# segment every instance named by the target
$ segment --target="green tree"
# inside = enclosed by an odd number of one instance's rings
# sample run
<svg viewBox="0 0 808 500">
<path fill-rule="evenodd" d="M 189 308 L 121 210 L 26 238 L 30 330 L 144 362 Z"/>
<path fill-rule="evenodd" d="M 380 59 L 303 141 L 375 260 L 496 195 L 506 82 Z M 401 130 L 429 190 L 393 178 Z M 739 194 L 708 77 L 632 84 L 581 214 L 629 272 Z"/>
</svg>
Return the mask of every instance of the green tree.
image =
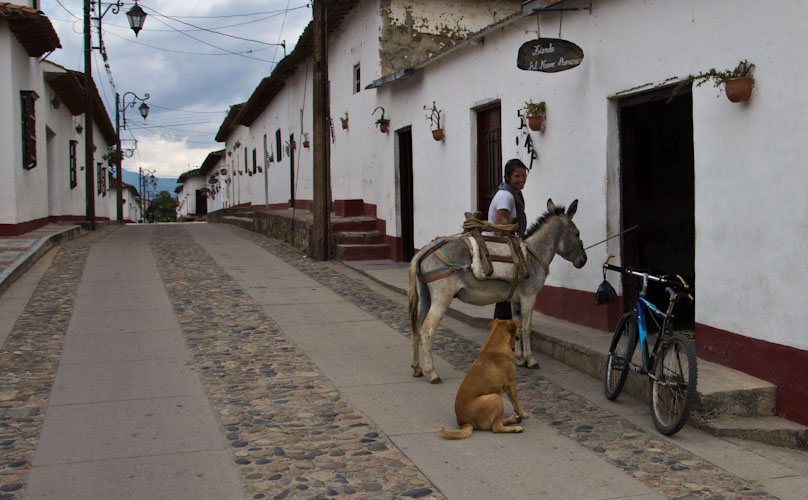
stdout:
<svg viewBox="0 0 808 500">
<path fill-rule="evenodd" d="M 161 191 L 152 201 L 152 205 L 154 212 L 156 222 L 174 222 L 176 219 L 176 214 L 177 200 L 171 197 L 170 193 L 166 191 Z"/>
</svg>

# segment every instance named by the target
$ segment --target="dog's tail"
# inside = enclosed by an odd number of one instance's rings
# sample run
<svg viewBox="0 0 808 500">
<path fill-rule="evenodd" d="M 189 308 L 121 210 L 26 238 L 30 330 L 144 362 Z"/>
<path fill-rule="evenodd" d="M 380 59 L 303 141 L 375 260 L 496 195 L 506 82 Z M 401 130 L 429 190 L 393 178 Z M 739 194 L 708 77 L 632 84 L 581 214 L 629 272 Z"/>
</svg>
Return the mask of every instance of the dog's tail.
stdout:
<svg viewBox="0 0 808 500">
<path fill-rule="evenodd" d="M 470 422 L 462 425 L 460 429 L 451 429 L 441 428 L 440 433 L 445 437 L 449 439 L 461 439 L 468 438 L 472 434 L 473 426 Z"/>
</svg>

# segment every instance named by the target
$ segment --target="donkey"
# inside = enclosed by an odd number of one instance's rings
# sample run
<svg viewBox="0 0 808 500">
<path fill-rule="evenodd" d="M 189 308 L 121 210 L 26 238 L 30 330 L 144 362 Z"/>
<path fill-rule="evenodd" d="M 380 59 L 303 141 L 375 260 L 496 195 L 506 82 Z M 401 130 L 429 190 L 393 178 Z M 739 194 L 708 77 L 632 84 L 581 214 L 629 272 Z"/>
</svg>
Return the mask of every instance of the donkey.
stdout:
<svg viewBox="0 0 808 500">
<path fill-rule="evenodd" d="M 424 283 L 418 279 L 421 274 L 445 268 L 445 264 L 434 252 L 423 257 L 430 247 L 423 247 L 413 258 L 409 267 L 408 306 L 411 329 L 413 376 L 419 377 L 423 375 L 419 360 L 419 341 L 423 344 L 424 356 L 423 370 L 429 375 L 430 383 L 440 383 L 441 379 L 434 368 L 431 345 L 433 334 L 454 297 L 466 303 L 477 305 L 487 305 L 506 300 L 511 290 L 511 284 L 502 280 L 479 280 L 474 277 L 471 267 L 471 257 L 465 243 L 454 237 L 442 245 L 441 249 L 455 267 L 456 272 L 435 281 Z M 528 251 L 526 255 L 530 278 L 518 282 L 510 301 L 521 305 L 521 318 L 522 330 L 515 347 L 515 357 L 517 365 L 538 368 L 538 363 L 532 352 L 530 335 L 533 311 L 537 295 L 543 286 L 549 271 L 549 266 L 556 253 L 578 268 L 584 267 L 587 259 L 579 231 L 572 219 L 577 210 L 578 200 L 573 201 L 569 208 L 557 206 L 548 198 L 546 212 L 527 230 L 524 240 Z"/>
</svg>

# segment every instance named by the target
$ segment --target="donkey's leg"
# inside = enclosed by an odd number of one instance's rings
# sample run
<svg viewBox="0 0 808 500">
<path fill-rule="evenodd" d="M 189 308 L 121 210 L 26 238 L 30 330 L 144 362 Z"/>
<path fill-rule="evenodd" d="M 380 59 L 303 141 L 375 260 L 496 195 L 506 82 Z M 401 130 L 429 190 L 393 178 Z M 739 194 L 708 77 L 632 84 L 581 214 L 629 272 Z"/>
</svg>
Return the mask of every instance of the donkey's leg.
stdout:
<svg viewBox="0 0 808 500">
<path fill-rule="evenodd" d="M 521 302 L 522 311 L 522 331 L 521 335 L 522 353 L 524 363 L 528 368 L 539 369 L 539 364 L 532 352 L 531 340 L 532 322 L 533 309 L 537 295 L 530 296 L 532 297 L 523 298 Z"/>
<path fill-rule="evenodd" d="M 432 352 L 432 340 L 434 332 L 438 326 L 447 308 L 453 297 L 449 295 L 448 300 L 444 299 L 438 298 L 433 295 L 433 301 L 420 331 L 421 340 L 424 353 L 424 364 L 423 368 L 429 377 L 431 384 L 440 383 L 442 382 L 434 367 Z"/>
<path fill-rule="evenodd" d="M 517 366 L 525 366 L 526 362 L 526 357 L 523 352 L 523 348 L 521 340 L 520 340 L 515 343 L 514 348 L 514 355 L 515 361 Z M 512 318 L 521 322 L 522 322 L 521 308 L 521 304 L 518 302 L 511 302 L 511 306 Z M 522 335 L 520 332 L 520 338 Z"/>
<path fill-rule="evenodd" d="M 423 372 L 420 366 L 419 355 L 419 345 L 421 338 L 420 332 L 420 328 L 417 327 L 412 329 L 411 335 L 412 351 L 411 362 L 411 366 L 413 369 L 413 377 L 419 377 L 423 376 Z"/>
</svg>

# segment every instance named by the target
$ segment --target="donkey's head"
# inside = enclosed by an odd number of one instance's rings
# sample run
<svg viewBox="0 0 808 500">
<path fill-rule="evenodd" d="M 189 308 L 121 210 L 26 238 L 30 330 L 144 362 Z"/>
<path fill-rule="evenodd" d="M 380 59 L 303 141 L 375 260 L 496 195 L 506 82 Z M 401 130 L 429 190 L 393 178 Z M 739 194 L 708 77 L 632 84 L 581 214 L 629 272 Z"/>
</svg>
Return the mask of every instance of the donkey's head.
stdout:
<svg viewBox="0 0 808 500">
<path fill-rule="evenodd" d="M 556 207 L 552 199 L 548 199 L 547 205 L 548 213 L 557 213 L 559 218 L 562 222 L 563 229 L 558 241 L 557 252 L 561 257 L 571 262 L 577 268 L 583 267 L 587 261 L 587 258 L 580 235 L 580 231 L 572 220 L 577 210 L 578 200 L 574 200 L 566 211 L 561 207 Z"/>
<path fill-rule="evenodd" d="M 551 233 L 545 233 L 550 240 L 555 242 L 555 252 L 563 258 L 569 261 L 577 268 L 583 267 L 588 260 L 580 236 L 580 232 L 572 219 L 577 210 L 578 200 L 574 200 L 567 210 L 562 206 L 556 206 L 551 199 L 547 200 L 547 212 L 540 217 L 526 232 L 525 239 L 538 232 L 547 223 L 552 220 L 556 221 L 546 227 Z"/>
</svg>

